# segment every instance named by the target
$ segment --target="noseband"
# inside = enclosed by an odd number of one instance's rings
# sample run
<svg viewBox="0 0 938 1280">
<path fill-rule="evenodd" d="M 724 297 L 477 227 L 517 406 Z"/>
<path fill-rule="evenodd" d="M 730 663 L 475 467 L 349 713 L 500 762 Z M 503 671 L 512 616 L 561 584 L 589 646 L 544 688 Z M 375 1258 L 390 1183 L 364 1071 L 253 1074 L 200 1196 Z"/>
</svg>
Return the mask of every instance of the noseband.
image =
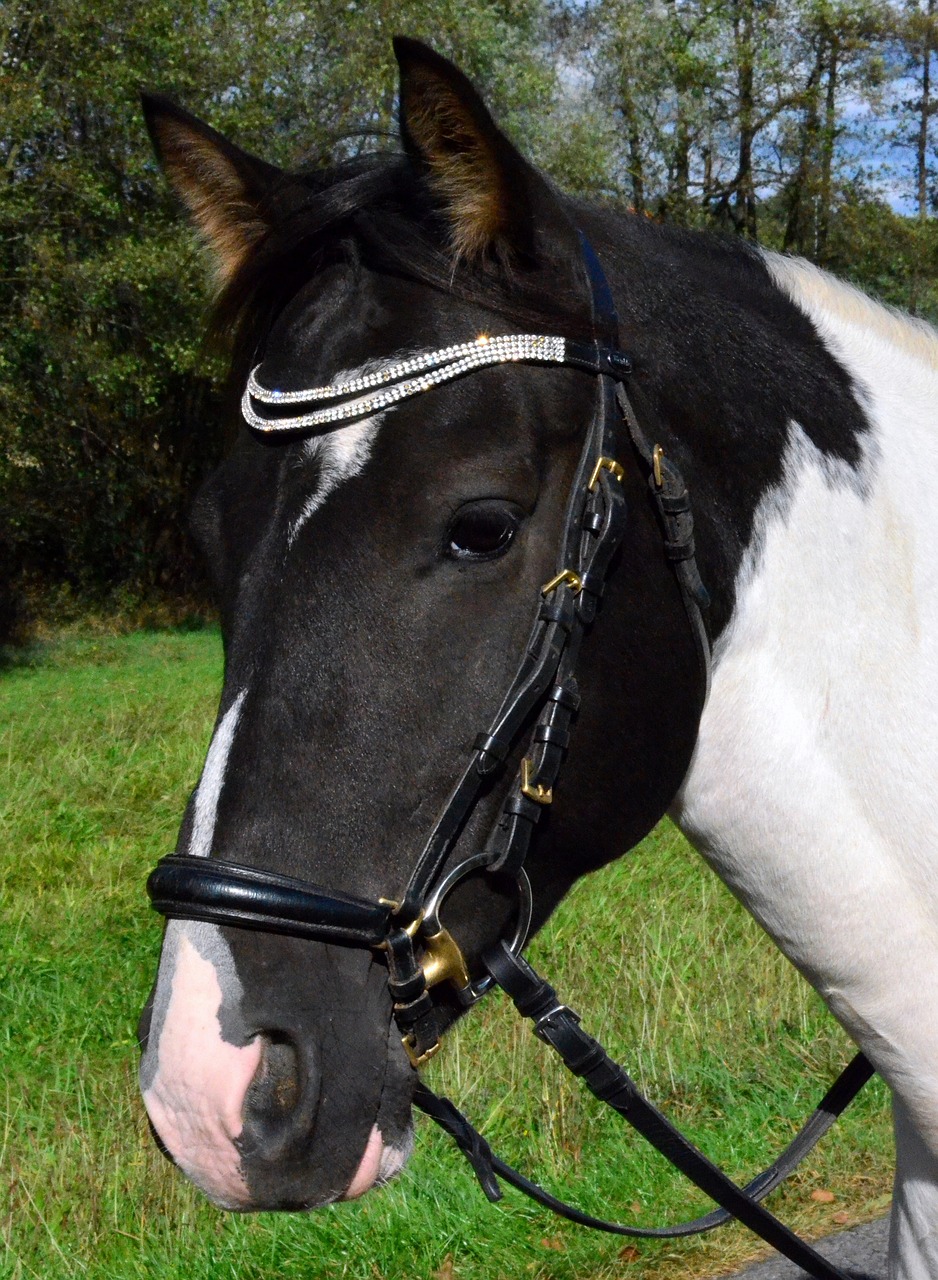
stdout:
<svg viewBox="0 0 938 1280">
<path fill-rule="evenodd" d="M 592 624 L 626 523 L 622 426 L 647 481 L 661 528 L 665 555 L 675 573 L 699 657 L 703 701 L 710 686 L 710 644 L 702 614 L 709 602 L 696 567 L 690 501 L 680 472 L 639 423 L 654 431 L 655 415 L 637 386 L 624 390 L 633 362 L 618 349 L 618 322 L 605 275 L 589 243 L 581 236 L 583 262 L 590 284 L 596 341 L 586 343 L 543 334 L 490 337 L 410 357 L 323 387 L 286 392 L 264 387 L 253 370 L 244 393 L 241 412 L 251 428 L 266 435 L 316 434 L 373 414 L 424 391 L 489 366 L 513 362 L 563 365 L 586 371 L 598 378 L 596 405 L 569 493 L 555 574 L 539 588 L 535 621 L 518 669 L 493 720 L 480 734 L 424 845 L 407 883 L 397 895 L 375 901 L 329 891 L 306 881 L 216 859 L 174 854 L 161 860 L 146 885 L 153 907 L 168 918 L 190 919 L 384 952 L 395 1017 L 409 1060 L 418 1069 L 440 1050 L 437 1011 L 429 991 L 447 981 L 467 1008 L 498 983 L 586 1085 L 641 1131 L 723 1208 L 669 1230 L 630 1228 L 592 1218 L 561 1203 L 503 1163 L 454 1106 L 418 1083 L 415 1101 L 457 1140 L 491 1199 L 500 1198 L 497 1175 L 574 1221 L 625 1235 L 692 1235 L 736 1216 L 819 1280 L 844 1280 L 844 1276 L 757 1204 L 804 1156 L 871 1073 L 866 1061 L 857 1058 L 781 1158 L 743 1191 L 710 1164 L 646 1099 L 521 956 L 531 921 L 532 899 L 525 864 L 534 829 L 552 798 L 579 702 L 575 670 L 583 637 Z M 507 935 L 482 958 L 487 972 L 475 980 L 440 915 L 444 900 L 462 879 L 480 872 L 512 886 L 518 904 Z M 519 767 L 483 848 L 447 870 L 450 858 L 474 806 L 533 725 Z"/>
</svg>

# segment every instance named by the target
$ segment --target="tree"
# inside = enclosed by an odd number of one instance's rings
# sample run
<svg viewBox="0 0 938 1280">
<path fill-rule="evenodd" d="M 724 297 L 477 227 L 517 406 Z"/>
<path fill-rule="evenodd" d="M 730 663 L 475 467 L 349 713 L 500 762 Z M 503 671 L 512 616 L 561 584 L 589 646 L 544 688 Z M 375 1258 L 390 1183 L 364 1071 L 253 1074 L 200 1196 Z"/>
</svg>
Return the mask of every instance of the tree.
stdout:
<svg viewBox="0 0 938 1280">
<path fill-rule="evenodd" d="M 934 179 L 934 157 L 932 141 L 932 121 L 936 107 L 933 95 L 933 61 L 938 43 L 938 23 L 935 0 L 908 0 L 896 23 L 901 53 L 898 64 L 903 76 L 903 90 L 898 103 L 900 118 L 897 141 L 914 153 L 913 167 L 914 197 L 919 237 L 927 244 L 932 210 L 931 190 Z M 924 272 L 928 254 L 922 253 L 914 256 L 908 305 L 913 312 L 919 310 L 924 286 Z"/>
<path fill-rule="evenodd" d="M 842 100 L 876 102 L 884 76 L 884 54 L 894 29 L 894 13 L 881 0 L 810 0 L 801 8 L 797 57 L 793 61 L 792 108 L 782 152 L 794 160 L 783 180 L 786 214 L 783 248 L 807 254 L 822 263 L 827 262 L 827 245 L 837 185 L 838 146 L 846 141 L 847 130 L 841 108 Z"/>
</svg>

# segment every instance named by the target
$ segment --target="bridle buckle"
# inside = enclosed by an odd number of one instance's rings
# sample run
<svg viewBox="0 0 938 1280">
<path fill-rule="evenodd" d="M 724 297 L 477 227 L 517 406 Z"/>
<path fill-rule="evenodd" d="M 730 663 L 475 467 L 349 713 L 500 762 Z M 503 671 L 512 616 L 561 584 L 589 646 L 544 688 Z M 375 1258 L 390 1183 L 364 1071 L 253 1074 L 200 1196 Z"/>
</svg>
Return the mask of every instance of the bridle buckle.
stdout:
<svg viewBox="0 0 938 1280">
<path fill-rule="evenodd" d="M 541 594 L 544 598 L 561 585 L 568 585 L 576 595 L 582 591 L 583 581 L 579 574 L 568 568 L 563 570 L 541 587 Z"/>
<path fill-rule="evenodd" d="M 521 780 L 520 789 L 523 795 L 539 805 L 546 806 L 552 803 L 553 796 L 551 787 L 545 787 L 541 784 L 532 784 L 531 779 L 532 763 L 526 756 L 521 763 Z"/>
<path fill-rule="evenodd" d="M 417 1052 L 416 1041 L 412 1032 L 400 1039 L 412 1067 L 418 1069 L 438 1054 L 442 1047 L 442 1043 L 438 1038 L 431 1047 L 421 1054 Z"/>
<path fill-rule="evenodd" d="M 622 482 L 625 474 L 624 469 L 615 459 L 602 455 L 596 462 L 587 486 L 589 492 L 595 492 L 602 470 L 608 470 L 618 482 Z"/>
<path fill-rule="evenodd" d="M 652 465 L 655 488 L 660 490 L 663 486 L 662 460 L 665 456 L 663 448 L 660 444 L 655 444 L 652 454 Z"/>
<path fill-rule="evenodd" d="M 457 943 L 447 929 L 441 927 L 438 932 L 423 938 L 424 951 L 419 965 L 428 989 L 442 982 L 449 981 L 460 990 L 470 985 L 470 978 L 464 957 Z"/>
</svg>

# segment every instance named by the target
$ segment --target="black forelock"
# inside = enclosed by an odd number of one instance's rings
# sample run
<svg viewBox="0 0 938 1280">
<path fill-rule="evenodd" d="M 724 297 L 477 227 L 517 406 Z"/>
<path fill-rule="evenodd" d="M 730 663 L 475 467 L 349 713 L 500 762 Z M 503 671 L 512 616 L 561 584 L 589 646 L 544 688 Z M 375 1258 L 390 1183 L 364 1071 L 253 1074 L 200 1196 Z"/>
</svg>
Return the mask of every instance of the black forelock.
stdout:
<svg viewBox="0 0 938 1280">
<path fill-rule="evenodd" d="M 250 367 L 258 362 L 274 322 L 298 291 L 330 266 L 340 263 L 425 284 L 452 299 L 483 306 L 527 327 L 572 337 L 589 336 L 585 283 L 582 316 L 572 310 L 570 299 L 546 288 L 539 266 L 494 253 L 475 262 L 456 258 L 450 245 L 447 227 L 422 175 L 407 155 L 387 152 L 364 156 L 324 170 L 286 173 L 267 198 L 272 228 L 228 284 L 216 305 L 211 330 L 231 348 L 233 386 L 240 387 Z"/>
</svg>

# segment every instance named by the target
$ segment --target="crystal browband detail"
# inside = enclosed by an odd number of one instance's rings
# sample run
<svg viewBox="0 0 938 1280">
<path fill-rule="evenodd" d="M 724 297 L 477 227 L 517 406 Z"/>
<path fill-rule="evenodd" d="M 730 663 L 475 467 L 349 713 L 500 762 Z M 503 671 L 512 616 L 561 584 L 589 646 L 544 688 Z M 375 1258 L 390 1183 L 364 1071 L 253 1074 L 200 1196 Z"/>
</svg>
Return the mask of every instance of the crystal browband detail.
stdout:
<svg viewBox="0 0 938 1280">
<path fill-rule="evenodd" d="M 372 415 L 387 409 L 395 403 L 480 368 L 510 362 L 565 363 L 567 343 L 563 337 L 542 335 L 517 334 L 492 337 L 481 335 L 473 341 L 425 352 L 388 364 L 377 370 L 319 387 L 290 391 L 265 388 L 257 379 L 258 366 L 252 370 L 242 400 L 242 414 L 249 427 L 264 433 L 307 431 Z M 295 416 L 261 416 L 254 404 L 280 409 L 293 405 L 309 407 L 309 411 Z M 343 401 L 314 408 L 310 406 L 323 401 Z"/>
</svg>

